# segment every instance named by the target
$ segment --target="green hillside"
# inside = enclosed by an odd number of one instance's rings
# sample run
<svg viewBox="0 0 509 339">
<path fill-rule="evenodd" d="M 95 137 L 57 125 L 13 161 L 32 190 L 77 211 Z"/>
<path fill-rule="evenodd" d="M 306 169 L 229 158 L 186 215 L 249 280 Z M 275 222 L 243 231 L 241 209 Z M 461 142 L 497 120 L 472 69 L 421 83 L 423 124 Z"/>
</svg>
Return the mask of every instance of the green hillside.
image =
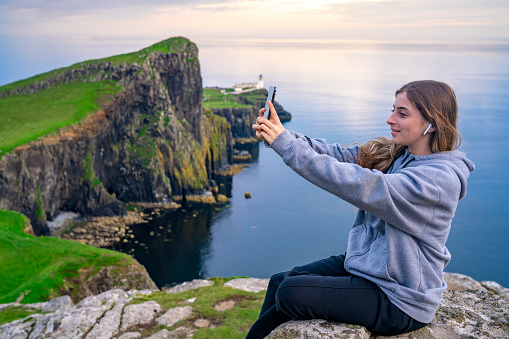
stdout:
<svg viewBox="0 0 509 339">
<path fill-rule="evenodd" d="M 133 259 L 126 254 L 85 245 L 72 241 L 51 237 L 33 237 L 23 232 L 28 222 L 25 216 L 11 211 L 0 210 L 0 282 L 0 303 L 14 302 L 21 294 L 25 294 L 22 303 L 31 303 L 48 300 L 53 297 L 59 296 L 59 290 L 66 285 L 72 285 L 72 280 L 77 278 L 86 271 L 89 274 L 95 274 L 101 267 L 117 265 L 127 265 L 135 263 Z"/>
<path fill-rule="evenodd" d="M 64 126 L 78 122 L 88 114 L 95 111 L 124 89 L 114 81 L 86 82 L 77 81 L 65 84 L 58 84 L 48 89 L 40 90 L 31 95 L 21 94 L 13 94 L 0 98 L 0 158 L 16 147 L 48 134 Z M 0 94 L 26 87 L 39 82 L 53 78 L 70 70 L 82 68 L 91 64 L 101 62 L 115 65 L 130 64 L 136 64 L 141 65 L 151 52 L 158 51 L 169 53 L 179 51 L 187 41 L 188 46 L 196 46 L 185 38 L 178 37 L 165 40 L 136 52 L 113 56 L 105 58 L 85 61 L 9 84 L 0 87 Z M 197 60 L 187 60 L 193 62 Z"/>
<path fill-rule="evenodd" d="M 253 106 L 253 102 L 257 101 L 265 101 L 266 97 L 264 90 L 257 90 L 250 92 L 235 95 L 226 93 L 226 94 L 221 93 L 222 88 L 204 88 L 203 93 L 203 107 L 210 109 L 233 108 L 249 108 Z M 226 92 L 232 92 L 233 90 L 226 89 Z"/>
<path fill-rule="evenodd" d="M 162 41 L 138 51 L 99 59 L 95 59 L 77 63 L 70 66 L 57 69 L 6 85 L 0 87 L 0 93 L 9 91 L 13 89 L 25 87 L 35 83 L 55 77 L 65 72 L 70 70 L 82 68 L 87 65 L 99 62 L 110 62 L 114 65 L 131 64 L 135 63 L 139 65 L 143 64 L 144 60 L 149 56 L 151 52 L 159 51 L 166 53 L 177 52 L 183 46 L 185 42 L 188 42 L 189 46 L 196 46 L 187 39 L 182 37 L 176 37 Z"/>
<path fill-rule="evenodd" d="M 88 114 L 98 109 L 101 104 L 109 100 L 116 94 L 122 91 L 122 87 L 111 81 L 104 81 L 93 83 L 84 83 L 76 82 L 38 91 L 30 95 L 12 95 L 0 99 L 0 122 L 0 155 L 7 153 L 16 147 L 48 134 L 64 126 L 78 122 Z"/>
</svg>

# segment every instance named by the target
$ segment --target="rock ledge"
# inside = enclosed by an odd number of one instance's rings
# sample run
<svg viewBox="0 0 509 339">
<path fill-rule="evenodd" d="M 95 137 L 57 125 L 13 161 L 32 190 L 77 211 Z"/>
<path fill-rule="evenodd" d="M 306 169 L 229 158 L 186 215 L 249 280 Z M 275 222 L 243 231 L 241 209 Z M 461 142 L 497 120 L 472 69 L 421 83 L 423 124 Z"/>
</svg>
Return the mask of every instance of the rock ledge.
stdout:
<svg viewBox="0 0 509 339">
<path fill-rule="evenodd" d="M 0 305 L 0 312 L 5 311 L 10 307 L 20 307 L 32 312 L 42 311 L 0 326 L 0 339 L 73 338 L 107 338 L 130 339 L 147 337 L 151 339 L 192 337 L 194 332 L 204 327 L 214 328 L 213 320 L 192 312 L 196 297 L 181 302 L 182 306 L 165 309 L 157 302 L 153 300 L 129 304 L 136 295 L 152 295 L 153 290 L 131 290 L 127 292 L 120 289 L 115 289 L 85 298 L 75 305 L 69 296 L 64 296 L 45 302 L 33 304 L 25 304 L 13 303 Z M 467 276 L 455 274 L 446 274 L 446 280 L 449 286 L 454 286 L 457 290 L 449 290 L 444 293 L 441 306 L 431 324 L 420 330 L 397 336 L 376 338 L 422 339 L 477 338 L 509 338 L 509 290 L 494 282 L 485 282 L 479 283 Z M 281 325 L 267 337 L 271 339 L 311 338 L 371 338 L 371 334 L 364 327 L 338 323 L 317 319 L 308 321 L 291 321 Z M 228 281 L 223 287 L 237 289 L 253 293 L 266 288 L 269 279 L 241 278 Z M 212 280 L 195 280 L 173 287 L 170 293 L 179 293 L 213 285 Z M 222 305 L 215 310 L 222 312 L 236 306 L 233 301 L 230 306 Z M 159 332 L 142 335 L 147 332 L 147 327 Z M 179 326 L 176 322 L 187 319 L 183 326 Z"/>
</svg>

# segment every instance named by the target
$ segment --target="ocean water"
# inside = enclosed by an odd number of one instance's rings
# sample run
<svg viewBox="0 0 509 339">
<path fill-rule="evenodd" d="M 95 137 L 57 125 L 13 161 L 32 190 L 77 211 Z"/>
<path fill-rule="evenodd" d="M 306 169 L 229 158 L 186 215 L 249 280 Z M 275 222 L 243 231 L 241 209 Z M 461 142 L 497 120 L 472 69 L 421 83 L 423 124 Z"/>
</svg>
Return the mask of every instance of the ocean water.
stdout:
<svg viewBox="0 0 509 339">
<path fill-rule="evenodd" d="M 459 126 L 462 137 L 460 149 L 477 165 L 468 182 L 467 195 L 459 204 L 447 244 L 453 258 L 445 270 L 466 274 L 478 280 L 494 280 L 509 288 L 509 140 L 509 44 L 485 43 L 420 43 L 360 42 L 328 40 L 195 40 L 200 50 L 200 61 L 204 86 L 231 86 L 236 83 L 257 81 L 259 74 L 263 75 L 266 88 L 271 84 L 278 85 L 277 100 L 294 118 L 284 126 L 310 136 L 344 144 L 363 142 L 378 136 L 391 136 L 386 120 L 394 102 L 394 91 L 411 80 L 432 79 L 446 82 L 456 90 L 460 111 Z M 231 198 L 227 207 L 191 206 L 134 228 L 135 239 L 116 249 L 133 254 L 144 265 L 159 286 L 201 277 L 224 276 L 246 276 L 266 278 L 277 272 L 346 251 L 348 233 L 354 220 L 356 207 L 314 186 L 290 170 L 272 150 L 259 143 L 257 151 L 258 157 L 241 173 L 221 183 L 221 190 Z M 244 197 L 246 192 L 253 194 L 251 200 Z M 72 57 L 79 54 L 76 48 Z"/>
</svg>

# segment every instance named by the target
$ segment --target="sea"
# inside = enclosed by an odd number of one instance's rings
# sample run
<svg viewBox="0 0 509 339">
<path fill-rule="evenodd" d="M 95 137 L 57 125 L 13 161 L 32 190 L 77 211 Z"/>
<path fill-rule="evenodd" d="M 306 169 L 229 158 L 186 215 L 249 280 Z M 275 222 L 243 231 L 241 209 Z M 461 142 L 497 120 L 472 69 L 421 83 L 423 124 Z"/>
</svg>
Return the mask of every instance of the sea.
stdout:
<svg viewBox="0 0 509 339">
<path fill-rule="evenodd" d="M 394 92 L 404 84 L 413 80 L 430 79 L 446 82 L 456 91 L 459 107 L 459 128 L 462 138 L 460 149 L 477 165 L 468 181 L 467 196 L 459 202 L 446 245 L 453 257 L 445 270 L 468 275 L 479 281 L 493 280 L 509 288 L 509 122 L 509 42 L 402 42 L 378 41 L 269 39 L 197 39 L 203 83 L 206 87 L 232 87 L 235 83 L 256 82 L 262 74 L 266 88 L 272 84 L 277 86 L 276 101 L 292 114 L 292 119 L 283 126 L 311 137 L 347 145 L 381 136 L 390 137 L 390 129 L 386 122 L 394 101 Z M 219 189 L 231 199 L 224 206 L 189 205 L 179 210 L 167 213 L 145 224 L 133 226 L 130 239 L 114 248 L 131 254 L 144 266 L 160 288 L 196 278 L 243 276 L 267 278 L 275 273 L 346 251 L 348 234 L 356 214 L 356 207 L 314 186 L 288 168 L 277 154 L 260 143 L 252 151 L 254 156 L 241 173 L 229 178 L 218 179 Z M 107 54 L 112 47 L 106 45 L 89 50 Z M 79 49 L 74 48 L 68 59 L 60 55 L 62 63 L 79 55 Z M 122 53 L 134 51 L 126 44 Z M 244 197 L 248 191 L 252 198 Z"/>
</svg>

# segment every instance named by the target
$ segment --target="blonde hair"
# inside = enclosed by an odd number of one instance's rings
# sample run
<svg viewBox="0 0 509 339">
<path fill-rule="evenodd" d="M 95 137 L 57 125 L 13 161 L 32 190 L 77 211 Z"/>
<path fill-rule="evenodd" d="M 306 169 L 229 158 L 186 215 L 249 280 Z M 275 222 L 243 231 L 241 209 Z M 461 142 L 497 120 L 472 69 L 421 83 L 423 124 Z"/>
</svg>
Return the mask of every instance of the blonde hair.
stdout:
<svg viewBox="0 0 509 339">
<path fill-rule="evenodd" d="M 430 122 L 435 129 L 431 136 L 431 149 L 433 153 L 444 151 L 451 151 L 459 147 L 461 140 L 459 132 L 457 129 L 458 111 L 456 96 L 454 92 L 450 86 L 442 82 L 427 80 L 409 82 L 397 91 L 395 95 L 405 92 L 409 100 L 416 107 L 426 120 Z M 360 166 L 385 172 L 390 166 L 398 154 L 406 149 L 406 146 L 396 144 L 391 140 L 385 137 L 380 137 L 369 141 L 361 146 L 361 152 L 357 162 Z"/>
</svg>

